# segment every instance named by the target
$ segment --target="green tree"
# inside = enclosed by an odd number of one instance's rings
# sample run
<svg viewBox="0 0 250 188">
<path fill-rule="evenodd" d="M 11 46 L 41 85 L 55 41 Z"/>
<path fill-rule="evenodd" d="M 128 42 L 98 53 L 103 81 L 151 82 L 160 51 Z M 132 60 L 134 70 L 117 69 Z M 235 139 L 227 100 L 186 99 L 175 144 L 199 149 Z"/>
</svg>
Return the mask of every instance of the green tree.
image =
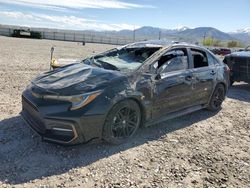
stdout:
<svg viewBox="0 0 250 188">
<path fill-rule="evenodd" d="M 227 44 L 228 47 L 230 48 L 234 48 L 238 46 L 238 42 L 236 41 L 229 41 Z"/>
<path fill-rule="evenodd" d="M 237 47 L 240 48 L 244 48 L 245 46 L 245 45 L 238 41 L 229 41 L 227 44 L 228 47 L 231 48 Z"/>
<path fill-rule="evenodd" d="M 203 45 L 206 46 L 222 46 L 222 41 L 220 40 L 215 39 L 211 37 L 208 37 L 203 40 Z"/>
<path fill-rule="evenodd" d="M 206 46 L 212 46 L 213 43 L 213 39 L 210 37 L 208 37 L 203 40 L 203 45 Z"/>
<path fill-rule="evenodd" d="M 213 42 L 213 46 L 217 47 L 222 46 L 222 41 L 220 40 L 214 40 Z"/>
</svg>

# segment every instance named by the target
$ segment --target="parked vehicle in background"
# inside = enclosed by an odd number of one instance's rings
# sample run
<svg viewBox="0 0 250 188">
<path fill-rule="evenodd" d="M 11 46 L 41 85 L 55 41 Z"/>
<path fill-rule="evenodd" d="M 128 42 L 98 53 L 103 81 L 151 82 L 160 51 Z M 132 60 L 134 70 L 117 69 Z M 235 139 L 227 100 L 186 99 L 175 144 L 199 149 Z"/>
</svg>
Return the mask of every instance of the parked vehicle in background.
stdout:
<svg viewBox="0 0 250 188">
<path fill-rule="evenodd" d="M 228 48 L 215 48 L 210 50 L 216 55 L 220 55 L 224 56 L 230 54 L 231 54 L 231 50 Z"/>
<path fill-rule="evenodd" d="M 225 57 L 223 61 L 226 65 L 227 64 L 230 69 L 230 82 L 231 86 L 236 80 L 238 82 L 243 81 L 249 83 L 250 83 L 250 46 L 248 46 L 244 51 L 236 52 L 226 56 Z"/>
<path fill-rule="evenodd" d="M 219 49 L 217 48 L 208 48 L 208 50 L 209 50 L 215 54 L 215 55 L 219 55 L 218 54 Z"/>
<path fill-rule="evenodd" d="M 31 31 L 28 29 L 29 30 L 19 29 L 14 29 L 13 32 L 12 37 L 27 38 L 32 38 L 41 39 L 42 36 L 40 32 Z"/>
<path fill-rule="evenodd" d="M 134 135 L 140 125 L 148 126 L 172 118 L 205 108 L 214 111 L 219 110 L 224 99 L 228 88 L 229 74 L 229 68 L 212 54 L 209 50 L 199 46 L 182 43 L 178 44 L 168 43 L 164 44 L 159 42 L 147 41 L 146 42 L 136 43 L 113 49 L 106 52 L 95 55 L 80 62 L 64 66 L 45 73 L 35 78 L 23 93 L 22 98 L 22 115 L 31 127 L 42 136 L 44 140 L 64 144 L 73 144 L 87 142 L 95 138 L 103 139 L 110 143 L 122 143 Z"/>
</svg>

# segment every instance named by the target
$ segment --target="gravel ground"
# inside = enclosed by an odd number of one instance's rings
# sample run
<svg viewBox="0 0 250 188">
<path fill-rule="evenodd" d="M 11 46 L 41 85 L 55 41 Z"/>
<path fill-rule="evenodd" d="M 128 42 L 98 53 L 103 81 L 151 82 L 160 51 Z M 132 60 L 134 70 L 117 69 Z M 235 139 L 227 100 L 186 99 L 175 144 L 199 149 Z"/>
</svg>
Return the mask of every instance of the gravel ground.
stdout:
<svg viewBox="0 0 250 188">
<path fill-rule="evenodd" d="M 250 85 L 241 83 L 231 87 L 226 100 L 218 114 L 203 110 L 178 118 L 167 121 L 148 128 L 141 128 L 136 136 L 127 143 L 119 146 L 113 146 L 97 141 L 82 145 L 67 147 L 42 142 L 39 136 L 32 132 L 19 115 L 21 108 L 21 93 L 33 77 L 49 68 L 50 47 L 55 45 L 57 57 L 81 58 L 92 53 L 112 48 L 110 45 L 90 44 L 83 46 L 77 43 L 43 40 L 35 40 L 0 37 L 0 119 L 0 187 L 136 187 L 171 187 L 206 187 L 233 187 L 246 188 L 250 186 Z"/>
</svg>

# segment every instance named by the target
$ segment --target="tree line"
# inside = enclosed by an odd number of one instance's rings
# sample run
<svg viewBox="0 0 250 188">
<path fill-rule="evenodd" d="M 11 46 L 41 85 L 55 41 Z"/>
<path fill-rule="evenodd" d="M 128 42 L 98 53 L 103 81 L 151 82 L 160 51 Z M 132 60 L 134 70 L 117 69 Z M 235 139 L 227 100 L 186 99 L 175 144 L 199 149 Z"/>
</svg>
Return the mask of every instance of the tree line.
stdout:
<svg viewBox="0 0 250 188">
<path fill-rule="evenodd" d="M 240 42 L 235 40 L 229 41 L 226 42 L 221 40 L 215 39 L 211 37 L 208 37 L 204 39 L 202 43 L 205 46 L 212 46 L 216 47 L 227 46 L 229 48 L 244 47 L 244 45 Z"/>
</svg>

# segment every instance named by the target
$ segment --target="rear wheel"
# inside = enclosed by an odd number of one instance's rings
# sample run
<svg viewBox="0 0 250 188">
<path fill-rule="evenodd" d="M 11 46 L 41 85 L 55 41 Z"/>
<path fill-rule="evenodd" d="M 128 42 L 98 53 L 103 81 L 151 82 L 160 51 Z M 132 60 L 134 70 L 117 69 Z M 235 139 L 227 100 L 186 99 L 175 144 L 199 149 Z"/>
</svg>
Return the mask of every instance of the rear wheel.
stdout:
<svg viewBox="0 0 250 188">
<path fill-rule="evenodd" d="M 218 84 L 215 89 L 211 99 L 209 103 L 208 109 L 212 111 L 216 111 L 220 109 L 221 107 L 221 105 L 223 101 L 225 98 L 225 89 L 223 85 L 222 84 Z"/>
<path fill-rule="evenodd" d="M 115 105 L 108 114 L 104 125 L 103 132 L 103 139 L 109 143 L 114 144 L 120 144 L 124 142 L 129 138 L 134 135 L 138 128 L 141 122 L 141 112 L 140 108 L 136 102 L 132 100 L 126 100 L 121 102 L 120 102 Z"/>
<path fill-rule="evenodd" d="M 233 77 L 230 77 L 230 86 L 232 86 L 234 82 Z"/>
</svg>

